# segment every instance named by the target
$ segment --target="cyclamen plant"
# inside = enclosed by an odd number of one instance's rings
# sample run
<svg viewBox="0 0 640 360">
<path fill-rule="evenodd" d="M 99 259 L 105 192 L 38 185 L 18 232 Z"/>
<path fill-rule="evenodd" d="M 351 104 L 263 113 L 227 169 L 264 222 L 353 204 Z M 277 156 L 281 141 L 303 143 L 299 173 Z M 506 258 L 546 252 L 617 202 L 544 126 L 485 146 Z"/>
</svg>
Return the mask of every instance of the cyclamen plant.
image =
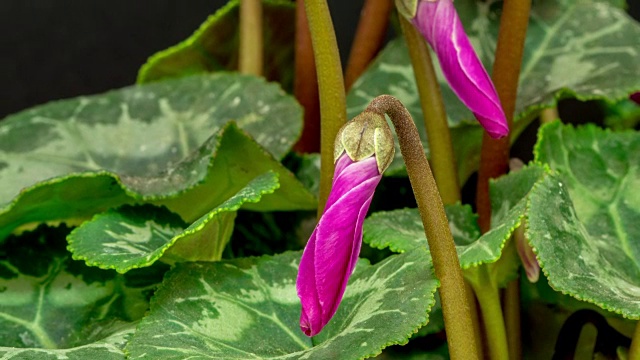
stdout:
<svg viewBox="0 0 640 360">
<path fill-rule="evenodd" d="M 640 25 L 625 13 L 622 0 L 545 1 L 407 0 L 365 2 L 351 54 L 346 92 L 334 28 L 326 0 L 233 0 L 208 19 L 190 38 L 153 56 L 140 68 L 137 85 L 103 94 L 53 102 L 17 113 L 0 121 L 0 356 L 4 359 L 361 359 L 365 358 L 540 359 L 583 358 L 640 359 L 640 244 L 637 224 L 640 219 L 640 136 L 636 130 L 640 119 Z M 598 124 L 571 125 L 584 114 L 565 105 L 563 99 L 598 100 L 604 115 Z M 385 44 L 381 41 L 390 23 L 399 25 L 396 38 Z M 580 335 L 589 322 L 597 328 L 597 335 Z M 510 153 L 527 160 L 508 159 Z"/>
</svg>

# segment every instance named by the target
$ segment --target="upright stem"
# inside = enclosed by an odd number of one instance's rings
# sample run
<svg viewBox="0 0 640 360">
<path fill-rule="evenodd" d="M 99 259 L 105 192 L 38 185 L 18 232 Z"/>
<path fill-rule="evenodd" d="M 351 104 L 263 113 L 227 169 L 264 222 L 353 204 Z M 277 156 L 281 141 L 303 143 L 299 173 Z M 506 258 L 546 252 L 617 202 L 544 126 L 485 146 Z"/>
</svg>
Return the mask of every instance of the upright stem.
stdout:
<svg viewBox="0 0 640 360">
<path fill-rule="evenodd" d="M 304 0 L 296 0 L 296 7 L 295 59 L 294 93 L 297 100 L 304 107 L 304 125 L 300 138 L 294 147 L 294 150 L 304 153 L 320 152 L 320 113 L 316 69 L 310 32 L 304 5 Z"/>
<path fill-rule="evenodd" d="M 441 282 L 440 292 L 450 355 L 452 359 L 477 359 L 477 351 L 469 307 L 467 305 L 465 287 L 462 272 L 442 201 L 434 178 L 426 158 L 418 132 L 411 116 L 404 106 L 394 97 L 387 95 L 383 95 L 375 98 L 365 110 L 390 117 L 398 136 L 401 151 L 421 216 L 433 261 L 436 276 Z"/>
<path fill-rule="evenodd" d="M 241 73 L 250 74 L 258 76 L 262 75 L 263 71 L 263 51 L 262 0 L 242 0 L 240 6 L 240 39 L 239 70 Z"/>
<path fill-rule="evenodd" d="M 479 319 L 479 315 L 476 303 L 476 297 L 473 288 L 470 283 L 465 278 L 465 289 L 467 296 L 467 303 L 470 310 L 471 320 L 473 325 L 476 345 L 478 353 L 478 357 L 482 358 L 484 353 L 483 350 L 482 332 L 480 323 Z"/>
<path fill-rule="evenodd" d="M 558 110 L 556 106 L 555 106 L 543 109 L 540 113 L 540 120 L 541 124 L 543 124 L 551 122 L 558 119 L 559 115 Z"/>
<path fill-rule="evenodd" d="M 446 113 L 439 84 L 436 77 L 429 51 L 423 38 L 411 23 L 402 16 L 399 16 L 402 29 L 408 46 L 416 80 L 430 151 L 430 163 L 433 168 L 434 176 L 444 204 L 452 204 L 460 201 L 460 191 L 456 165 Z"/>
<path fill-rule="evenodd" d="M 513 120 L 524 45 L 528 23 L 531 0 L 504 0 L 499 31 L 495 60 L 492 77 L 510 128 L 513 128 Z M 508 136 L 498 140 L 493 139 L 485 132 L 483 136 L 476 202 L 481 230 L 485 232 L 490 229 L 491 209 L 489 194 L 489 179 L 498 177 L 506 173 L 508 166 L 510 140 Z"/>
<path fill-rule="evenodd" d="M 513 121 L 521 66 L 531 4 L 531 0 L 505 0 L 503 5 L 494 66 L 492 77 L 508 122 L 509 128 L 513 128 Z M 498 177 L 506 173 L 508 168 L 510 140 L 508 136 L 495 141 L 484 132 L 481 153 L 481 159 L 478 179 L 476 203 L 479 216 L 479 224 L 483 233 L 491 229 L 491 206 L 489 194 L 489 179 Z M 509 355 L 507 343 L 519 343 L 520 339 L 519 329 L 510 329 L 509 334 L 510 340 L 503 339 L 499 331 L 489 337 L 489 345 L 492 355 L 507 359 Z M 481 297 L 489 294 L 480 295 L 477 288 L 476 293 L 481 304 L 483 319 L 491 319 L 495 324 L 503 329 L 505 325 L 498 298 L 496 307 L 483 307 Z M 519 318 L 520 312 L 511 310 L 506 313 L 510 317 L 506 323 L 513 325 L 521 323 Z M 518 349 L 512 349 L 512 353 L 516 353 Z"/>
<path fill-rule="evenodd" d="M 381 48 L 387 30 L 389 17 L 394 3 L 390 0 L 366 0 L 364 4 L 349 56 L 345 73 L 345 86 L 347 91 L 364 71 Z"/>
<path fill-rule="evenodd" d="M 629 352 L 629 356 L 628 359 L 631 360 L 640 360 L 640 321 L 638 321 L 634 332 Z"/>
<path fill-rule="evenodd" d="M 331 187 L 334 168 L 333 147 L 336 136 L 339 130 L 346 121 L 346 101 L 344 84 L 340 59 L 334 29 L 326 0 L 305 0 L 305 7 L 310 29 L 318 78 L 321 120 L 321 174 L 318 207 L 318 217 L 323 212 Z"/>
<path fill-rule="evenodd" d="M 514 360 L 522 359 L 521 339 L 520 304 L 520 285 L 519 278 L 510 282 L 505 290 L 504 303 L 504 310 L 505 324 L 507 335 L 509 359 Z"/>
<path fill-rule="evenodd" d="M 499 289 L 495 286 L 474 286 L 474 290 L 479 302 L 483 320 L 485 325 L 485 332 L 487 339 L 488 348 L 491 360 L 509 360 L 509 353 L 507 343 L 507 338 L 504 320 L 500 302 Z M 490 278 L 489 280 L 486 266 L 480 266 L 478 269 L 479 275 L 482 279 L 481 284 L 491 284 Z"/>
</svg>

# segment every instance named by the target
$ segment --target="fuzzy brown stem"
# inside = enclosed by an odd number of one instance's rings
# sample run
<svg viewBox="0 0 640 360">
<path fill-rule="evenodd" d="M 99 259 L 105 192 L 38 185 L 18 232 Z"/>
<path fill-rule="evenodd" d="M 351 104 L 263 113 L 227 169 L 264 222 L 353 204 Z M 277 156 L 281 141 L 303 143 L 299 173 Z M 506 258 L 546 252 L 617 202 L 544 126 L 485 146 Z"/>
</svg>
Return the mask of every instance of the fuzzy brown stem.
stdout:
<svg viewBox="0 0 640 360">
<path fill-rule="evenodd" d="M 345 86 L 347 90 L 350 89 L 354 82 L 358 79 L 378 52 L 382 46 L 388 26 L 388 21 L 393 5 L 392 0 L 366 0 L 364 4 L 349 56 L 345 73 Z"/>
<path fill-rule="evenodd" d="M 512 129 L 519 78 L 531 4 L 531 0 L 505 0 L 503 6 L 497 44 L 496 54 L 492 77 L 510 128 Z M 496 178 L 506 173 L 508 168 L 509 152 L 510 141 L 509 136 L 497 140 L 493 139 L 485 132 L 483 136 L 480 167 L 478 175 L 477 195 L 476 202 L 480 227 L 483 232 L 490 230 L 491 212 L 491 207 L 489 195 L 489 179 Z"/>
<path fill-rule="evenodd" d="M 375 98 L 365 110 L 382 115 L 387 114 L 394 125 L 399 141 L 401 151 L 421 216 L 433 261 L 436 276 L 441 282 L 440 293 L 450 355 L 451 359 L 477 359 L 477 351 L 470 310 L 467 304 L 467 297 L 462 272 L 440 194 L 428 162 L 416 127 L 409 113 L 399 100 L 389 95 L 383 95 Z"/>
<path fill-rule="evenodd" d="M 304 5 L 304 0 L 297 0 L 296 6 L 295 60 L 294 94 L 299 103 L 304 107 L 304 123 L 302 133 L 300 138 L 294 147 L 294 150 L 303 153 L 311 153 L 320 151 L 320 113 L 316 70 L 311 37 Z"/>
</svg>

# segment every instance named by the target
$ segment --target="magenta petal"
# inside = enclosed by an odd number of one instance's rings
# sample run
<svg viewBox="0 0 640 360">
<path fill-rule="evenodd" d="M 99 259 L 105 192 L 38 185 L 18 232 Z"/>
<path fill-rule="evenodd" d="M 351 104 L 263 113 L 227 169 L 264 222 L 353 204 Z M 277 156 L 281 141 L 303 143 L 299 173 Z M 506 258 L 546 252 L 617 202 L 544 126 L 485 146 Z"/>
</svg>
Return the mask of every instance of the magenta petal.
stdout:
<svg viewBox="0 0 640 360">
<path fill-rule="evenodd" d="M 432 1 L 424 0 L 419 2 L 416 15 L 413 20 L 414 24 L 426 39 L 434 50 L 437 56 L 444 75 L 451 88 L 465 105 L 472 111 L 480 123 L 493 138 L 500 138 L 506 136 L 509 131 L 506 118 L 502 109 L 499 98 L 491 80 L 478 57 L 465 33 L 464 29 L 453 4 L 452 0 L 440 0 Z"/>
<path fill-rule="evenodd" d="M 630 95 L 630 99 L 634 101 L 635 102 L 640 105 L 640 92 L 633 93 L 635 94 Z"/>
<path fill-rule="evenodd" d="M 297 281 L 297 292 L 302 304 L 300 327 L 307 336 L 313 336 L 319 333 L 330 320 L 337 310 L 344 293 L 348 280 L 354 269 L 360 250 L 362 238 L 362 225 L 367 212 L 376 187 L 381 177 L 378 171 L 376 160 L 374 156 L 354 163 L 345 153 L 337 162 L 332 189 L 324 212 L 305 249 L 301 260 Z"/>
</svg>

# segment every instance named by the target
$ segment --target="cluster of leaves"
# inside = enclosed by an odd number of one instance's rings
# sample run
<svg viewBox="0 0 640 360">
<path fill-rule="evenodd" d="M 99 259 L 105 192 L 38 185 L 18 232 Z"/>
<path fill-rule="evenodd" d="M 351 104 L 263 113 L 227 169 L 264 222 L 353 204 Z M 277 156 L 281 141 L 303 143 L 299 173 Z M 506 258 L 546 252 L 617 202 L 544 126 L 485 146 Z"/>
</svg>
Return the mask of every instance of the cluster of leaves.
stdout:
<svg viewBox="0 0 640 360">
<path fill-rule="evenodd" d="M 373 265 L 360 260 L 336 317 L 321 334 L 309 340 L 298 328 L 299 305 L 294 286 L 300 251 L 289 251 L 272 256 L 273 249 L 300 249 L 309 234 L 307 212 L 315 209 L 317 157 L 301 157 L 295 174 L 281 163 L 300 134 L 303 110 L 285 90 L 291 85 L 293 29 L 294 8 L 289 1 L 265 0 L 265 41 L 270 44 L 265 55 L 267 78 L 282 85 L 232 72 L 236 65 L 238 1 L 233 1 L 208 19 L 191 38 L 150 58 L 140 71 L 138 85 L 103 94 L 54 102 L 7 117 L 0 124 L 0 354 L 5 358 L 125 359 L 240 358 L 366 358 L 393 344 L 403 344 L 423 326 L 422 334 L 440 332 L 443 327 L 436 292 L 437 286 L 420 219 L 415 208 L 373 213 L 365 223 L 364 240 L 372 247 L 399 252 Z M 521 225 L 553 289 L 600 308 L 607 316 L 640 320 L 640 246 L 637 241 L 640 198 L 634 191 L 640 184 L 640 135 L 633 131 L 614 132 L 590 126 L 576 128 L 553 122 L 540 130 L 533 164 L 492 183 L 493 228 L 482 236 L 470 206 L 450 205 L 447 213 L 467 280 L 476 285 L 485 274 L 499 288 L 518 275 L 518 260 L 509 237 Z M 534 3 L 517 105 L 516 136 L 534 119 L 538 111 L 563 97 L 615 101 L 640 88 L 638 56 L 640 28 L 613 0 L 557 0 Z M 357 115 L 372 98 L 385 92 L 406 103 L 425 139 L 416 87 L 406 47 L 400 38 L 391 42 L 348 94 L 349 116 Z M 461 180 L 466 180 L 478 166 L 481 129 L 442 81 Z M 456 5 L 483 62 L 492 64 L 500 8 L 492 1 L 457 0 Z M 285 246 L 229 244 L 231 239 L 259 242 L 268 235 L 288 239 Z M 274 212 L 288 212 L 287 229 L 267 230 L 275 221 L 259 222 Z M 390 173 L 403 176 L 402 162 L 394 161 Z M 262 212 L 255 216 L 242 215 L 241 211 Z M 270 255 L 239 258 L 253 253 Z"/>
</svg>

